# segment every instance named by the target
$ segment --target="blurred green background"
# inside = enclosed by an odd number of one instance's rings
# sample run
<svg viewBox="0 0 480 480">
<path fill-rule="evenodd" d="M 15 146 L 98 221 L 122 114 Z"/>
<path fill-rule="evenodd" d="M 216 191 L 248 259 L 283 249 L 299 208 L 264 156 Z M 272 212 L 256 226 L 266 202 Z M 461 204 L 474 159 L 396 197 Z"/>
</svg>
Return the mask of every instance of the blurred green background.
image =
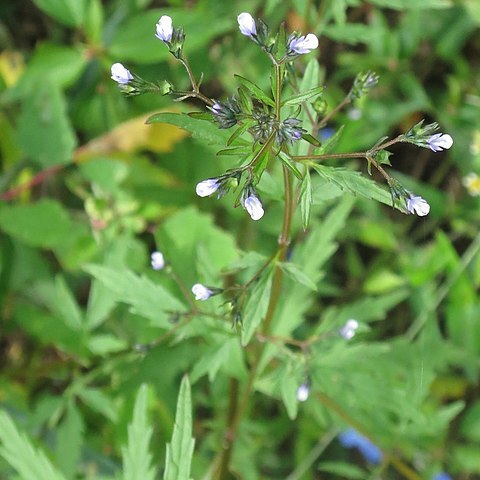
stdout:
<svg viewBox="0 0 480 480">
<path fill-rule="evenodd" d="M 202 110 L 202 104 L 173 104 L 171 98 L 151 95 L 125 98 L 110 77 L 110 66 L 117 61 L 147 80 L 169 80 L 178 89 L 189 89 L 188 76 L 154 35 L 159 16 L 168 15 L 186 31 L 185 53 L 197 78 L 203 73 L 202 91 L 210 98 L 226 98 L 239 88 L 233 74 L 241 74 L 269 91 L 269 62 L 259 49 L 238 32 L 236 16 L 249 11 L 275 29 L 284 21 L 287 31 L 314 32 L 321 40 L 316 56 L 329 110 L 342 100 L 358 72 L 372 70 L 381 75 L 378 87 L 334 118 L 325 135 L 345 126 L 335 152 L 365 151 L 384 135 L 395 137 L 425 117 L 455 138 L 450 151 L 438 153 L 404 144 L 394 146 L 391 171 L 405 186 L 428 200 L 432 208 L 427 218 L 417 218 L 328 186 L 316 177 L 312 227 L 305 235 L 297 214 L 292 252 L 295 263 L 313 278 L 319 290 L 314 294 L 290 279 L 276 323 L 275 335 L 302 339 L 340 327 L 350 317 L 362 322 L 359 333 L 348 345 L 329 338 L 315 346 L 308 358 L 294 349 L 272 342 L 271 362 L 258 378 L 249 416 L 240 430 L 232 460 L 231 479 L 431 478 L 442 470 L 457 479 L 480 479 L 480 233 L 480 0 L 299 0 L 295 1 L 11 0 L 0 3 L 0 365 L 0 406 L 66 478 L 123 478 L 121 454 L 139 385 L 149 383 L 148 408 L 154 438 L 150 450 L 160 473 L 165 461 L 165 444 L 171 437 L 181 375 L 191 373 L 195 445 L 192 478 L 212 478 L 212 463 L 222 448 L 229 384 L 246 380 L 251 350 L 240 348 L 229 323 L 198 315 L 189 323 L 178 323 L 163 310 L 188 310 L 188 300 L 170 276 L 150 269 L 149 254 L 160 248 L 188 290 L 193 283 L 221 284 L 220 270 L 234 269 L 235 262 L 253 266 L 274 251 L 281 223 L 281 179 L 274 168 L 259 190 L 268 212 L 260 223 L 252 222 L 229 198 L 205 200 L 195 196 L 195 184 L 233 166 L 229 157 L 215 155 L 220 147 L 168 124 L 144 125 L 151 113 Z M 380 467 L 338 443 L 335 434 L 352 426 L 352 419 L 362 424 L 385 455 Z M 5 428 L 0 430 L 0 478 L 50 478 L 13 472 L 7 446 L 14 442 Z M 306 361 L 312 376 L 312 398 L 297 406 L 294 392 L 302 380 Z M 340 165 L 368 173 L 365 164 L 344 160 Z M 334 408 L 320 398 L 323 393 L 336 401 Z M 301 77 L 307 60 L 296 62 Z M 217 313 L 222 301 L 208 308 Z"/>
</svg>

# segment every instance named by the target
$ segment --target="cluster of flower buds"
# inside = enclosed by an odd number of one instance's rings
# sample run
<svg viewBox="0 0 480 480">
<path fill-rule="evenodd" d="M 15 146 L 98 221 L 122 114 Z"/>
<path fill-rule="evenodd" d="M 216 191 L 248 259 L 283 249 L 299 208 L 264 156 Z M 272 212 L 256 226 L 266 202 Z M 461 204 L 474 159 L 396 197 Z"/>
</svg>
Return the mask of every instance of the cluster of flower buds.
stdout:
<svg viewBox="0 0 480 480">
<path fill-rule="evenodd" d="M 379 77 L 376 73 L 369 71 L 365 73 L 361 73 L 357 74 L 352 87 L 348 95 L 351 100 L 360 98 L 368 93 L 370 89 L 378 83 Z"/>
<path fill-rule="evenodd" d="M 449 149 L 453 144 L 453 139 L 449 134 L 439 133 L 434 133 L 438 131 L 439 127 L 436 122 L 423 126 L 424 120 L 422 120 L 412 127 L 404 136 L 404 141 L 414 144 L 421 147 L 428 148 L 435 152 L 441 151 L 445 149 Z"/>
<path fill-rule="evenodd" d="M 173 90 L 173 85 L 165 80 L 158 83 L 154 83 L 146 81 L 137 75 L 133 74 L 120 63 L 116 63 L 111 66 L 111 77 L 118 85 L 121 91 L 127 95 L 132 96 L 147 93 L 159 93 L 162 95 L 170 94 Z"/>
<path fill-rule="evenodd" d="M 241 115 L 241 110 L 239 105 L 235 97 L 233 97 L 223 102 L 219 101 L 215 102 L 211 109 L 215 119 L 220 129 L 227 129 L 237 124 L 238 120 Z"/>
<path fill-rule="evenodd" d="M 301 139 L 302 138 L 302 134 L 307 132 L 301 128 L 301 120 L 294 118 L 288 118 L 278 124 L 275 134 L 275 140 L 278 145 L 292 143 Z"/>
<path fill-rule="evenodd" d="M 185 40 L 185 36 L 184 32 L 183 27 L 175 28 L 173 27 L 173 23 L 171 17 L 164 15 L 159 20 L 156 25 L 156 32 L 155 36 L 159 39 L 166 44 L 170 52 L 175 58 L 180 59 L 182 56 L 183 45 Z"/>
</svg>

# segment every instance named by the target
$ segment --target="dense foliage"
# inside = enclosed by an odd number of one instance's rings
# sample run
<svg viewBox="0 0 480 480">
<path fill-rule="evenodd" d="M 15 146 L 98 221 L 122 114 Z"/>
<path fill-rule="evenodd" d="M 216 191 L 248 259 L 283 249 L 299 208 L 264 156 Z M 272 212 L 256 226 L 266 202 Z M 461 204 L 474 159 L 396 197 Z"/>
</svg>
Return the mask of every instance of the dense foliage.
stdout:
<svg viewBox="0 0 480 480">
<path fill-rule="evenodd" d="M 285 1 L 23 0 L 0 4 L 0 202 L 0 364 L 0 478 L 166 480 L 211 479 L 473 479 L 480 474 L 480 397 L 478 387 L 480 351 L 480 34 L 480 3 L 474 0 L 295 0 Z"/>
</svg>

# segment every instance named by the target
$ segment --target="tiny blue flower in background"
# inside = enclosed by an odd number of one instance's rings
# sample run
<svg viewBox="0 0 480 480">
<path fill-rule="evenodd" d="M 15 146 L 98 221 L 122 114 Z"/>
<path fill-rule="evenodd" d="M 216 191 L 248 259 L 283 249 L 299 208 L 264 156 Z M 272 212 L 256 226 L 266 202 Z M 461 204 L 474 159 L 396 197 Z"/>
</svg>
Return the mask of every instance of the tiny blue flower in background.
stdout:
<svg viewBox="0 0 480 480">
<path fill-rule="evenodd" d="M 432 151 L 436 152 L 441 151 L 445 149 L 449 149 L 453 145 L 453 141 L 452 137 L 448 134 L 439 133 L 430 136 L 426 141 L 428 146 Z"/>
<path fill-rule="evenodd" d="M 410 197 L 406 201 L 406 207 L 408 212 L 412 214 L 416 213 L 419 216 L 427 216 L 430 211 L 430 206 L 427 201 L 420 196 L 416 196 L 410 193 Z"/>
<path fill-rule="evenodd" d="M 440 472 L 438 473 L 432 477 L 432 480 L 453 480 L 451 476 L 448 473 L 444 472 Z"/>
<path fill-rule="evenodd" d="M 256 221 L 263 217 L 264 213 L 264 209 L 260 200 L 254 193 L 250 193 L 250 195 L 242 201 L 242 205 L 247 211 L 251 218 Z"/>
<path fill-rule="evenodd" d="M 348 340 L 354 337 L 359 324 L 357 320 L 353 319 L 349 319 L 340 330 L 339 332 L 341 336 L 347 340 Z"/>
<path fill-rule="evenodd" d="M 210 298 L 214 293 L 215 292 L 205 286 L 202 284 L 198 283 L 192 286 L 192 292 L 195 296 L 195 299 L 200 301 L 204 301 Z"/>
<path fill-rule="evenodd" d="M 159 251 L 156 251 L 151 254 L 151 265 L 154 270 L 162 270 L 165 266 L 165 262 L 163 254 Z"/>
<path fill-rule="evenodd" d="M 244 35 L 250 37 L 257 34 L 256 26 L 255 21 L 249 13 L 244 12 L 239 14 L 237 18 L 240 31 Z"/>
<path fill-rule="evenodd" d="M 297 400 L 300 402 L 304 402 L 308 399 L 310 391 L 310 387 L 309 383 L 304 383 L 298 387 L 296 394 Z"/>
<path fill-rule="evenodd" d="M 368 463 L 378 464 L 381 462 L 383 455 L 380 449 L 365 437 L 352 428 L 340 433 L 338 437 L 341 444 L 346 448 L 357 448 Z"/>
<path fill-rule="evenodd" d="M 321 129 L 319 133 L 319 138 L 323 141 L 325 141 L 332 137 L 335 133 L 335 129 L 330 127 L 326 127 L 326 128 Z"/>
<path fill-rule="evenodd" d="M 196 192 L 198 196 L 202 197 L 206 197 L 211 195 L 216 192 L 219 188 L 220 187 L 220 183 L 215 179 L 208 179 L 198 183 L 196 187 Z"/>
<path fill-rule="evenodd" d="M 156 25 L 156 32 L 155 36 L 161 40 L 166 43 L 170 41 L 172 37 L 173 33 L 173 28 L 172 21 L 171 17 L 167 16 L 162 16 L 159 20 Z"/>
<path fill-rule="evenodd" d="M 128 84 L 129 81 L 133 80 L 133 77 L 129 70 L 124 67 L 121 63 L 116 63 L 111 66 L 111 78 L 118 83 L 122 85 Z"/>
<path fill-rule="evenodd" d="M 288 42 L 287 49 L 290 54 L 306 54 L 317 48 L 319 44 L 318 38 L 314 34 L 310 33 L 308 35 L 304 36 L 297 37 L 296 35 L 291 36 Z"/>
</svg>

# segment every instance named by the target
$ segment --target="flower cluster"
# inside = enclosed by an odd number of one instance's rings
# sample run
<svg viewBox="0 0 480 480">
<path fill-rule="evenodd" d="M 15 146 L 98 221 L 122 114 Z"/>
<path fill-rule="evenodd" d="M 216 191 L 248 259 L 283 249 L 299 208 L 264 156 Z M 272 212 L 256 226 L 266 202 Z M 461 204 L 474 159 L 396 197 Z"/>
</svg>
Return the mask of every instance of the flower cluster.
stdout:
<svg viewBox="0 0 480 480">
<path fill-rule="evenodd" d="M 307 132 L 301 128 L 301 120 L 294 118 L 289 118 L 281 122 L 280 122 L 276 129 L 275 136 L 275 140 L 279 145 L 284 144 L 292 143 L 301 139 L 302 138 L 302 134 Z"/>
</svg>

